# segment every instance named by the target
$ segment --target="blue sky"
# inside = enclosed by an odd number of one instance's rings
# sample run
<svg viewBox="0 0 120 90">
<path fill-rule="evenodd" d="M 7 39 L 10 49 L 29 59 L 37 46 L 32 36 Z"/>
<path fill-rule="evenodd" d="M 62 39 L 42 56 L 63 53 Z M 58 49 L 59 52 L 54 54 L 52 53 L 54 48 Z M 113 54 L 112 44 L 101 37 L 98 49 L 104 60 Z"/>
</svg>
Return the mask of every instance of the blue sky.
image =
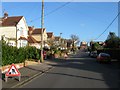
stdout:
<svg viewBox="0 0 120 90">
<path fill-rule="evenodd" d="M 59 36 L 61 32 L 62 33 L 62 37 L 65 38 L 70 38 L 70 35 L 73 34 L 78 35 L 80 39 L 80 41 L 87 41 L 87 42 L 98 37 L 106 28 L 111 22 L 114 19 L 118 12 L 118 3 L 116 2 L 76 2 L 72 2 L 54 12 L 44 17 L 44 27 L 46 28 L 47 32 L 54 32 L 54 36 Z M 7 13 L 8 11 L 9 16 L 24 16 L 26 19 L 28 25 L 30 26 L 34 26 L 37 28 L 41 27 L 41 2 L 29 3 L 31 2 L 22 2 L 24 3 L 16 2 L 17 3 L 11 2 L 2 3 L 2 10 L 6 9 L 5 10 Z M 67 2 L 45 2 L 45 15 L 49 13 L 55 9 L 65 4 Z M 116 20 L 111 26 L 98 40 L 99 41 L 105 41 L 110 31 L 115 32 L 117 36 L 118 34 L 118 24 L 117 26 L 118 21 L 116 18 Z M 33 22 L 30 21 L 33 20 Z"/>
</svg>

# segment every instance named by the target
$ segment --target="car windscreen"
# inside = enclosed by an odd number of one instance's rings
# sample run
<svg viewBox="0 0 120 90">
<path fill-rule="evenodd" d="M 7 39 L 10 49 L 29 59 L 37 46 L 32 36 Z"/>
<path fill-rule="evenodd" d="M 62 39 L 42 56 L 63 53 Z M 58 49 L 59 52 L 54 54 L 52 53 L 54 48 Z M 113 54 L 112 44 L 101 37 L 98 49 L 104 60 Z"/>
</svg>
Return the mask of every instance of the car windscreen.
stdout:
<svg viewBox="0 0 120 90">
<path fill-rule="evenodd" d="M 110 55 L 105 53 L 101 53 L 101 56 L 104 57 L 110 57 Z"/>
</svg>

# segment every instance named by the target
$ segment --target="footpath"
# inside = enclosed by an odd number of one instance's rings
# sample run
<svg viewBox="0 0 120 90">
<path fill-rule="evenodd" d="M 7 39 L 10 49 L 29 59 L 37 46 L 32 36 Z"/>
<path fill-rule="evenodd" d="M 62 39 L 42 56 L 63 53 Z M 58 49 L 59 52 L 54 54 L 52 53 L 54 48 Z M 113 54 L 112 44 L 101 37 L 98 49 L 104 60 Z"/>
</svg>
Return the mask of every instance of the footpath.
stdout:
<svg viewBox="0 0 120 90">
<path fill-rule="evenodd" d="M 10 88 L 16 88 L 30 81 L 36 77 L 48 71 L 53 68 L 51 65 L 48 64 L 52 62 L 46 61 L 43 63 L 31 65 L 26 66 L 19 69 L 19 71 L 21 74 L 21 79 L 22 80 L 18 81 L 17 77 L 9 77 L 7 82 L 5 82 L 5 76 L 4 78 L 5 74 L 2 74 L 2 78 L 1 76 L 2 82 L 2 87 L 3 89 Z"/>
</svg>

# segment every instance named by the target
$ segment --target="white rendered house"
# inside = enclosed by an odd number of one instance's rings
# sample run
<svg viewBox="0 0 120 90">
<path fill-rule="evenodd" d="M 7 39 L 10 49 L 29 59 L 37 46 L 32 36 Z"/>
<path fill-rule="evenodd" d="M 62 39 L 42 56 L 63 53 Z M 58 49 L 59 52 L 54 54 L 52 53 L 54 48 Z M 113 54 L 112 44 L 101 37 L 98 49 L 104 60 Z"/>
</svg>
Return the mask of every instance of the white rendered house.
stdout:
<svg viewBox="0 0 120 90">
<path fill-rule="evenodd" d="M 28 26 L 27 26 L 25 18 L 22 16 L 16 16 L 8 17 L 8 15 L 9 14 L 5 13 L 3 18 L 0 19 L 0 25 L 1 23 L 0 30 L 0 40 L 3 39 L 9 44 L 7 45 L 16 46 L 19 48 L 19 47 L 23 47 L 27 45 L 28 43 L 27 36 L 28 38 Z"/>
</svg>

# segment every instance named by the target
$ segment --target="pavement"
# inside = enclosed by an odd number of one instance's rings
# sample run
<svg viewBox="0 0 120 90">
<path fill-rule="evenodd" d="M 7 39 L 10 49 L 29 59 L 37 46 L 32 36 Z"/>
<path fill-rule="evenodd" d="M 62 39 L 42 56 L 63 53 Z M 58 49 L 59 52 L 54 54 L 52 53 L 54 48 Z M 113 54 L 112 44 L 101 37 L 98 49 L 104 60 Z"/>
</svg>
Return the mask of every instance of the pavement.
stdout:
<svg viewBox="0 0 120 90">
<path fill-rule="evenodd" d="M 19 71 L 21 74 L 21 79 L 22 80 L 18 81 L 18 77 L 9 77 L 7 82 L 5 82 L 5 77 L 4 79 L 5 75 L 6 74 L 2 74 L 2 88 L 5 89 L 12 88 L 16 88 L 26 83 L 27 82 L 31 81 L 31 80 L 40 75 L 41 75 L 46 72 L 53 68 L 51 65 L 47 65 L 52 62 L 46 61 L 43 63 L 31 65 L 29 65 L 25 67 L 19 69 Z M 55 64 L 57 63 L 52 63 Z"/>
</svg>

